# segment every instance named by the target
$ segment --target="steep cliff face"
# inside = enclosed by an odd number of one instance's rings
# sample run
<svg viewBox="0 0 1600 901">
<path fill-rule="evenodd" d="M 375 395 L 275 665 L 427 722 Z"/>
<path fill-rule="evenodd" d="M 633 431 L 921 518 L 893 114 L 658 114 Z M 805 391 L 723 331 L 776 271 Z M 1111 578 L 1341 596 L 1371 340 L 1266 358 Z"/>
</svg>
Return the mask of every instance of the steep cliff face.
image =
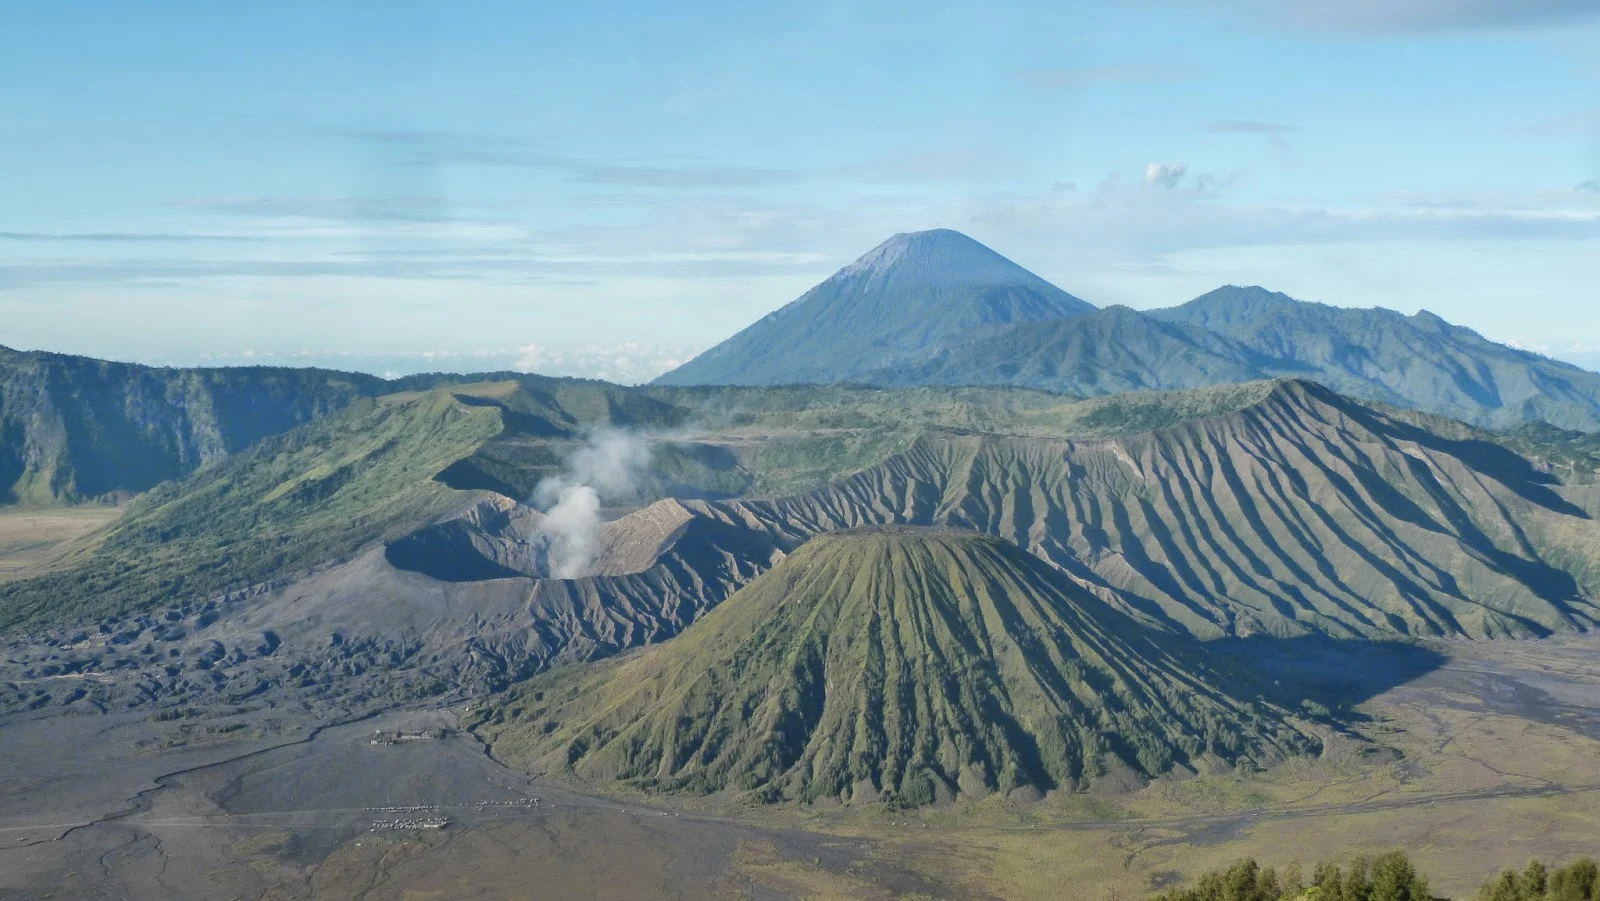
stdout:
<svg viewBox="0 0 1600 901">
<path fill-rule="evenodd" d="M 146 490 L 163 481 L 180 478 L 217 459 L 344 407 L 356 398 L 384 393 L 388 384 L 377 377 L 321 370 L 276 368 L 184 369 L 156 368 L 47 353 L 19 352 L 0 347 L 0 504 L 50 504 L 115 498 Z"/>
</svg>

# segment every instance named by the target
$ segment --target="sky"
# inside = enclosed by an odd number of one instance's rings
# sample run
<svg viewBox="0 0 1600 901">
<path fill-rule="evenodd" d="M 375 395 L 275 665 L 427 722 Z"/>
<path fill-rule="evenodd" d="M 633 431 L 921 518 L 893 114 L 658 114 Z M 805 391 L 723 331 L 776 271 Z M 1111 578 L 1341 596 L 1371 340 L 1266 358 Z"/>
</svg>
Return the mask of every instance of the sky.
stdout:
<svg viewBox="0 0 1600 901">
<path fill-rule="evenodd" d="M 149 3 L 8 4 L 0 37 L 0 344 L 164 364 L 316 364 L 383 372 L 509 369 L 642 381 L 780 307 L 893 233 L 945 226 L 963 231 L 1089 302 L 1148 308 L 1177 304 L 1222 284 L 1258 284 L 1312 301 L 1433 312 L 1495 339 L 1600 367 L 1600 0 L 1441 0 L 1050 2 L 574 3 Z"/>
</svg>

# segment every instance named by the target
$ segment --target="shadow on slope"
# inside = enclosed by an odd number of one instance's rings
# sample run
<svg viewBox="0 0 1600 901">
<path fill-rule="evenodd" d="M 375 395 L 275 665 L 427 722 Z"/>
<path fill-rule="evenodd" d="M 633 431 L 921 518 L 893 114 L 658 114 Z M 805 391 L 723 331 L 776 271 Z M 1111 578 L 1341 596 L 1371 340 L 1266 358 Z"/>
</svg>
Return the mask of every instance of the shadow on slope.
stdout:
<svg viewBox="0 0 1600 901">
<path fill-rule="evenodd" d="M 1398 415 L 1353 400 L 1316 383 L 1307 382 L 1304 387 L 1321 401 L 1338 408 L 1343 414 L 1375 433 L 1384 434 L 1396 440 L 1409 441 L 1456 458 L 1477 471 L 1494 479 L 1529 502 L 1561 514 L 1589 519 L 1589 514 L 1555 492 L 1550 486 L 1559 485 L 1560 479 L 1502 443 L 1490 440 L 1482 433 L 1449 420 L 1405 411 L 1395 411 Z M 1420 416 L 1428 418 L 1433 429 L 1423 427 L 1409 420 Z M 1449 433 L 1457 431 L 1466 433 L 1459 437 Z"/>
<path fill-rule="evenodd" d="M 1423 644 L 1409 641 L 1342 640 L 1315 634 L 1289 638 L 1262 636 L 1216 639 L 1202 644 L 1209 663 L 1241 694 L 1255 693 L 1272 703 L 1316 717 L 1332 716 L 1345 721 L 1354 717 L 1351 709 L 1377 696 L 1418 679 L 1446 665 L 1450 656 Z M 1194 640 L 1176 637 L 1161 640 L 1186 643 Z"/>
</svg>

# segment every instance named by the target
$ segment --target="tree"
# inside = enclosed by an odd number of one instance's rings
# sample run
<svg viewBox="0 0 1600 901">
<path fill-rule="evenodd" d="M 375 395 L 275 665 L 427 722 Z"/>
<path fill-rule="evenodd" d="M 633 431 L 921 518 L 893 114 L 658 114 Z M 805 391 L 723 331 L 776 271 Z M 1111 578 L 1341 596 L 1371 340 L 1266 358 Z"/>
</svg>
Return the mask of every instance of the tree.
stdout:
<svg viewBox="0 0 1600 901">
<path fill-rule="evenodd" d="M 1299 863 L 1291 863 L 1280 876 L 1273 868 L 1262 868 L 1255 860 L 1241 860 L 1225 870 L 1203 874 L 1192 888 L 1173 889 L 1155 901 L 1434 901 L 1427 883 L 1403 851 L 1391 851 L 1372 858 L 1357 858 L 1344 869 L 1330 862 L 1319 862 L 1313 869 L 1310 887 L 1303 887 Z M 1600 901 L 1600 864 L 1589 858 L 1582 858 L 1552 872 L 1542 861 L 1533 861 L 1522 871 L 1508 869 L 1482 884 L 1475 901 Z"/>
<path fill-rule="evenodd" d="M 1549 901 L 1600 901 L 1600 868 L 1592 858 L 1582 858 L 1565 867 L 1558 869 L 1549 876 L 1547 895 Z"/>
<path fill-rule="evenodd" d="M 1478 897 L 1480 901 L 1522 901 L 1519 876 L 1514 870 L 1507 869 L 1500 874 L 1498 878 L 1484 884 L 1480 889 Z"/>
<path fill-rule="evenodd" d="M 1374 901 L 1432 901 L 1426 881 L 1417 875 L 1413 866 L 1404 852 L 1394 851 L 1379 856 L 1372 864 L 1369 900 Z"/>
<path fill-rule="evenodd" d="M 1257 886 L 1260 873 L 1257 863 L 1253 860 L 1245 860 L 1228 869 L 1223 881 L 1221 901 L 1257 901 Z"/>
<path fill-rule="evenodd" d="M 1518 881 L 1522 898 L 1534 901 L 1541 901 L 1545 898 L 1548 885 L 1548 874 L 1545 866 L 1540 860 L 1532 860 Z"/>
<path fill-rule="evenodd" d="M 1369 876 L 1369 861 L 1363 857 L 1358 857 L 1350 865 L 1343 879 L 1341 901 L 1372 901 L 1371 894 L 1371 884 Z"/>
<path fill-rule="evenodd" d="M 1174 890 L 1161 897 L 1163 901 L 1281 901 L 1285 896 L 1275 871 L 1270 868 L 1262 869 L 1252 858 L 1235 863 L 1227 871 L 1204 874 L 1193 888 Z"/>
<path fill-rule="evenodd" d="M 1342 874 L 1338 866 L 1328 862 L 1321 862 L 1316 866 L 1313 876 L 1313 886 L 1317 889 L 1319 901 L 1344 901 Z"/>
<path fill-rule="evenodd" d="M 1301 866 L 1297 859 L 1284 868 L 1281 878 L 1281 891 L 1283 896 L 1287 898 L 1296 898 L 1303 893 L 1304 889 Z"/>
</svg>

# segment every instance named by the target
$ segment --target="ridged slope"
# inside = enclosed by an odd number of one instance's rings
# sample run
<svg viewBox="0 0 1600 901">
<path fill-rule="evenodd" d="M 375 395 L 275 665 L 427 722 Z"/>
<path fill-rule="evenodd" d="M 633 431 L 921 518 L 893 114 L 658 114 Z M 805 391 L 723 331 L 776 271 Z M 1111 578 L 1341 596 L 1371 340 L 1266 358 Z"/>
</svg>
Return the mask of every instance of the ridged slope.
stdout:
<svg viewBox="0 0 1600 901">
<path fill-rule="evenodd" d="M 1104 440 L 929 437 L 908 452 L 820 491 L 790 498 L 716 504 L 717 515 L 770 531 L 781 545 L 821 532 L 884 523 L 955 526 L 1005 538 L 1070 572 L 1099 593 L 1139 616 L 1203 636 L 1264 632 L 1278 634 L 1524 636 L 1586 628 L 1600 619 L 1600 525 L 1575 495 L 1525 459 L 1452 423 L 1384 413 L 1309 383 L 1284 382 L 1243 408 Z M 1127 419 L 1136 397 L 1103 399 L 1108 418 Z M 1181 404 L 1189 393 L 1142 398 Z"/>
<path fill-rule="evenodd" d="M 1591 486 L 1570 485 L 1460 423 L 1366 406 L 1308 383 L 1262 383 L 1171 394 L 1121 395 L 1018 414 L 1011 425 L 1075 438 L 938 433 L 913 441 L 915 422 L 940 423 L 905 405 L 907 448 L 820 489 L 773 499 L 687 500 L 618 521 L 604 530 L 604 552 L 590 580 L 535 580 L 527 542 L 537 514 L 511 504 L 452 517 L 480 497 L 444 476 L 510 438 L 524 404 L 456 391 L 367 401 L 152 493 L 54 575 L 0 586 L 0 624 L 69 622 L 281 579 L 387 541 L 395 581 L 383 589 L 331 572 L 295 591 L 351 611 L 375 604 L 374 625 L 400 596 L 457 597 L 440 617 L 469 617 L 478 587 L 500 580 L 523 598 L 523 611 L 503 623 L 508 655 L 529 647 L 527 665 L 605 653 L 672 634 L 770 565 L 774 557 L 823 532 L 876 524 L 948 525 L 1001 537 L 1066 571 L 1099 597 L 1148 622 L 1206 637 L 1228 634 L 1523 636 L 1587 628 L 1600 618 L 1600 500 Z M 560 467 L 560 448 L 534 443 L 507 467 Z M 844 473 L 860 465 L 855 454 L 831 463 Z M 827 406 L 804 422 L 827 427 Z M 738 389 L 753 407 L 764 389 Z M 888 391 L 878 403 L 893 408 L 902 396 Z"/>
<path fill-rule="evenodd" d="M 969 237 L 950 230 L 941 229 L 894 236 L 797 299 L 656 381 L 660 385 L 765 385 L 847 381 L 896 361 L 920 358 L 950 344 L 970 338 L 974 331 L 1090 313 L 1096 308 L 1036 276 Z"/>
<path fill-rule="evenodd" d="M 650 791 L 749 792 L 763 800 L 929 803 L 959 794 L 975 796 L 1022 787 L 1082 789 L 1107 773 L 1155 776 L 1172 768 L 1249 760 L 1263 765 L 1315 746 L 1270 709 L 1229 696 L 1205 677 L 1200 663 L 1154 645 L 1145 632 L 1027 553 L 994 538 L 942 531 L 897 529 L 838 533 L 814 538 L 679 637 L 635 657 L 589 670 L 556 671 L 531 683 L 485 727 L 498 754 L 602 782 L 623 781 Z"/>
</svg>

